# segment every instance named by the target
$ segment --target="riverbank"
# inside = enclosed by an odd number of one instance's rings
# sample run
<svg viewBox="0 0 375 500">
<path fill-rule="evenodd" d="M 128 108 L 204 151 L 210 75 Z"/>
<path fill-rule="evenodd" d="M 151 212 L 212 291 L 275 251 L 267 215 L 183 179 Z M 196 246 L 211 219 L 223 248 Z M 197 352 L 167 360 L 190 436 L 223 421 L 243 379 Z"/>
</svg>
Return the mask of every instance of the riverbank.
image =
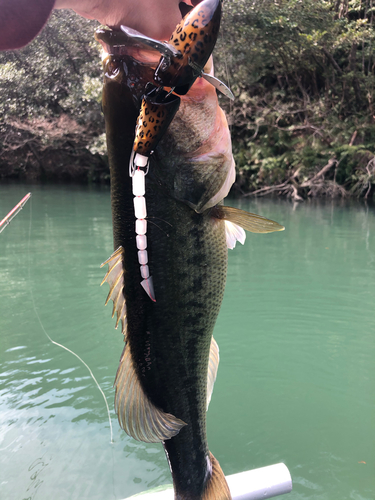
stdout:
<svg viewBox="0 0 375 500">
<path fill-rule="evenodd" d="M 272 194 L 299 201 L 315 197 L 348 197 L 373 199 L 375 194 L 375 109 L 373 101 L 375 85 L 375 11 L 368 2 L 337 0 L 322 1 L 310 0 L 254 1 L 235 0 L 225 3 L 221 32 L 214 53 L 216 75 L 230 86 L 235 96 L 234 103 L 220 96 L 220 102 L 227 115 L 231 130 L 237 177 L 232 193 L 239 196 L 264 196 Z M 81 19 L 70 12 L 57 11 L 37 39 L 22 50 L 0 54 L 0 179 L 86 182 L 109 182 L 109 172 L 105 149 L 104 124 L 100 108 L 102 73 L 98 44 L 92 40 L 96 23 Z"/>
<path fill-rule="evenodd" d="M 66 181 L 80 183 L 109 183 L 109 170 L 107 157 L 105 152 L 104 123 L 99 111 L 90 126 L 80 124 L 68 115 L 62 115 L 54 119 L 10 120 L 6 123 L 0 124 L 0 180 L 9 180 L 42 182 L 46 181 L 55 182 Z M 374 196 L 375 161 L 373 153 L 361 145 L 355 144 L 357 134 L 353 134 L 351 142 L 336 155 L 334 151 L 327 151 L 320 154 L 316 163 L 308 168 L 302 164 L 293 165 L 287 159 L 296 152 L 288 149 L 279 155 L 272 158 L 275 165 L 278 161 L 280 166 L 276 168 L 267 168 L 270 158 L 256 157 L 256 151 L 260 149 L 259 141 L 252 141 L 245 150 L 245 141 L 238 136 L 234 138 L 233 148 L 237 166 L 237 178 L 232 190 L 232 195 L 260 197 L 270 195 L 276 195 L 302 201 L 309 198 L 322 197 L 334 198 L 343 197 L 360 197 L 371 200 Z M 348 176 L 348 161 L 356 162 L 357 166 Z M 310 151 L 306 145 L 306 151 L 300 153 L 307 155 Z M 298 143 L 303 144 L 303 137 L 299 136 Z"/>
<path fill-rule="evenodd" d="M 12 119 L 0 125 L 0 180 L 7 179 L 26 181 L 72 181 L 81 183 L 94 182 L 109 182 L 109 169 L 106 155 L 102 152 L 104 148 L 104 121 L 99 112 L 90 126 L 80 124 L 68 115 L 62 115 L 54 119 L 35 118 L 30 120 L 24 120 Z"/>
</svg>

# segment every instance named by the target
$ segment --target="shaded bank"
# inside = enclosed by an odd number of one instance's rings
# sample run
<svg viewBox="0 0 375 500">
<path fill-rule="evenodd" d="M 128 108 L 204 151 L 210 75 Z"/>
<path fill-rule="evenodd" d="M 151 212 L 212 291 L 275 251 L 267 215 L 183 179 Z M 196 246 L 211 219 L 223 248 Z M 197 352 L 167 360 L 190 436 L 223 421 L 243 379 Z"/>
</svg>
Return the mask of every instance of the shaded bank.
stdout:
<svg viewBox="0 0 375 500">
<path fill-rule="evenodd" d="M 95 143 L 101 143 L 102 139 L 101 134 L 104 127 L 101 119 L 91 126 L 81 125 L 68 115 L 62 115 L 56 118 L 23 120 L 12 119 L 0 125 L 0 179 L 12 179 L 32 181 L 65 181 L 88 182 L 109 182 L 109 169 L 106 155 L 99 153 Z"/>
<path fill-rule="evenodd" d="M 98 44 L 94 40 L 94 30 L 97 24 L 79 17 L 71 11 L 57 11 L 52 16 L 40 35 L 23 50 L 0 52 L 0 179 L 57 180 L 72 180 L 80 182 L 105 180 L 109 173 L 106 160 L 104 132 L 104 121 L 100 106 L 102 74 Z"/>
</svg>

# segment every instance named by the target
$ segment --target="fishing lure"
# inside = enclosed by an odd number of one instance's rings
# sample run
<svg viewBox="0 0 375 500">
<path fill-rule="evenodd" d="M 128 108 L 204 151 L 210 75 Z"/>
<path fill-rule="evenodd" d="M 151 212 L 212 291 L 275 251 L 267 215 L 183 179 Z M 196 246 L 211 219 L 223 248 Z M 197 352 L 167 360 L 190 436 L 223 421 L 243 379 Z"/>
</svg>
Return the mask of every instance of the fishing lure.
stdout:
<svg viewBox="0 0 375 500">
<path fill-rule="evenodd" d="M 135 228 L 141 279 L 141 285 L 152 300 L 155 301 L 153 282 L 148 265 L 147 238 L 147 220 L 146 185 L 145 178 L 149 169 L 149 160 L 178 110 L 180 103 L 179 95 L 186 95 L 198 76 L 204 78 L 230 98 L 234 98 L 228 87 L 215 77 L 204 72 L 204 68 L 211 55 L 217 40 L 221 16 L 221 0 L 204 0 L 185 15 L 172 34 L 168 42 L 161 42 L 145 36 L 138 32 L 122 25 L 120 33 L 103 28 L 97 29 L 96 38 L 103 43 L 109 54 L 121 57 L 123 47 L 149 48 L 162 54 L 150 82 L 146 85 L 135 130 L 135 139 L 129 165 L 129 174 L 132 178 L 132 190 L 134 197 Z M 116 79 L 116 68 L 112 75 L 106 75 Z"/>
<path fill-rule="evenodd" d="M 152 300 L 155 301 L 152 277 L 150 276 L 148 267 L 147 238 L 146 234 L 147 230 L 147 212 L 145 196 L 145 178 L 149 169 L 149 157 L 162 137 L 179 108 L 180 98 L 176 95 L 167 92 L 163 89 L 152 86 L 152 88 L 144 96 L 142 102 L 141 109 L 136 128 L 134 145 L 129 167 L 129 174 L 132 178 L 132 190 L 134 197 L 134 206 L 136 221 L 135 225 L 136 239 L 141 276 L 143 279 L 141 285 Z"/>
</svg>

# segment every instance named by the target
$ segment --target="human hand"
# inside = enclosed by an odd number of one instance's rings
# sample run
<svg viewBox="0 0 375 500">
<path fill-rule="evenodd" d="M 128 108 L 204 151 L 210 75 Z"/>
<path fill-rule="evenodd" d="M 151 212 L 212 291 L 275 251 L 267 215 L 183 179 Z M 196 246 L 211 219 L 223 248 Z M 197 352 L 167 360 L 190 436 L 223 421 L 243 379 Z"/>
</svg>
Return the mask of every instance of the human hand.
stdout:
<svg viewBox="0 0 375 500">
<path fill-rule="evenodd" d="M 73 10 L 78 14 L 89 19 L 96 19 L 102 24 L 106 25 L 112 28 L 118 28 L 122 25 L 132 28 L 152 38 L 163 40 L 168 40 L 171 34 L 182 17 L 179 5 L 180 0 L 56 0 L 55 4 L 55 8 L 60 9 L 68 8 Z M 198 4 L 200 0 L 185 0 L 184 3 L 190 6 Z"/>
<path fill-rule="evenodd" d="M 101 23 L 117 29 L 122 24 L 134 29 L 152 38 L 163 40 L 168 40 L 171 34 L 182 17 L 179 7 L 179 0 L 0 0 L 0 50 L 7 50 L 19 48 L 30 42 L 39 32 L 46 22 L 53 8 L 60 9 L 68 8 L 73 10 L 78 14 L 89 19 L 96 19 Z M 194 6 L 201 0 L 185 0 L 185 4 Z"/>
</svg>

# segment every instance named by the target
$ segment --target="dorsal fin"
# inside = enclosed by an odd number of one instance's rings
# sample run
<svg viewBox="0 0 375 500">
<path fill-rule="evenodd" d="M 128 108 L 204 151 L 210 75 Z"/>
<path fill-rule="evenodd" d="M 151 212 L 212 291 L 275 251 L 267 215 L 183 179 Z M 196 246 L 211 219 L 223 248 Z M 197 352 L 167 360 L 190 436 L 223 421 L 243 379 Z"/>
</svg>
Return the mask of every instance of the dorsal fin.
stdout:
<svg viewBox="0 0 375 500">
<path fill-rule="evenodd" d="M 102 286 L 106 281 L 111 286 L 105 303 L 106 306 L 110 299 L 113 301 L 112 319 L 116 311 L 117 315 L 115 328 L 117 329 L 120 319 L 122 323 L 122 332 L 124 336 L 126 332 L 126 308 L 125 299 L 123 294 L 124 280 L 124 272 L 122 263 L 123 255 L 123 248 L 119 247 L 105 262 L 101 264 L 101 268 L 108 263 L 108 270 L 101 284 Z"/>
<path fill-rule="evenodd" d="M 143 390 L 133 364 L 129 344 L 124 349 L 116 376 L 115 383 L 116 390 L 115 397 L 115 408 L 121 427 L 131 436 L 135 439 L 146 442 L 160 442 L 171 438 L 177 434 L 182 427 L 186 425 L 183 421 L 155 407 Z"/>
<path fill-rule="evenodd" d="M 247 212 L 237 208 L 222 205 L 218 205 L 213 208 L 211 213 L 214 218 L 226 220 L 236 224 L 246 230 L 255 233 L 268 233 L 278 231 L 283 231 L 285 227 L 272 220 L 266 218 L 256 214 Z"/>
<path fill-rule="evenodd" d="M 212 336 L 211 342 L 209 360 L 208 368 L 207 385 L 207 410 L 208 408 L 212 395 L 214 384 L 216 379 L 219 362 L 219 348 L 214 338 Z"/>
</svg>

